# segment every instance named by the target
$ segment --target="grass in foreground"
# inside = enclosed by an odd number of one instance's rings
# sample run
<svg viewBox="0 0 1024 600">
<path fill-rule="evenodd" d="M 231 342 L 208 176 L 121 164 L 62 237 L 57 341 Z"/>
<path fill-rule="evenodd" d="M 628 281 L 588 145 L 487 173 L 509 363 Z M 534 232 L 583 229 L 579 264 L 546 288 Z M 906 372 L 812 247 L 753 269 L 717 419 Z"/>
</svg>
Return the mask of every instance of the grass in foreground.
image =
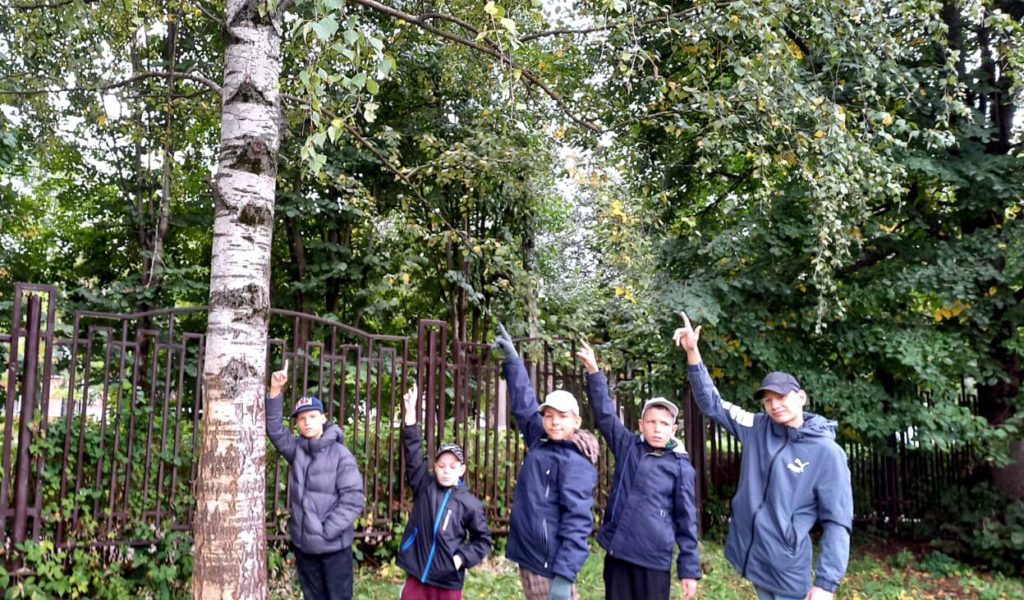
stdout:
<svg viewBox="0 0 1024 600">
<path fill-rule="evenodd" d="M 852 558 L 847 578 L 836 597 L 840 600 L 913 600 L 945 599 L 1006 600 L 1024 598 L 1024 580 L 979 572 L 939 553 L 918 557 L 908 550 L 896 551 L 871 542 L 860 542 L 852 551 Z M 754 597 L 753 587 L 741 578 L 724 558 L 722 545 L 705 541 L 703 551 L 705 574 L 699 589 L 699 598 L 719 600 L 748 600 Z M 495 557 L 469 572 L 464 593 L 465 600 L 501 600 L 522 598 L 516 566 L 503 558 Z M 391 563 L 376 569 L 360 568 L 356 576 L 356 598 L 363 600 L 392 600 L 397 599 L 405 574 Z M 602 575 L 604 552 L 596 547 L 580 574 L 578 584 L 581 600 L 604 599 Z"/>
</svg>

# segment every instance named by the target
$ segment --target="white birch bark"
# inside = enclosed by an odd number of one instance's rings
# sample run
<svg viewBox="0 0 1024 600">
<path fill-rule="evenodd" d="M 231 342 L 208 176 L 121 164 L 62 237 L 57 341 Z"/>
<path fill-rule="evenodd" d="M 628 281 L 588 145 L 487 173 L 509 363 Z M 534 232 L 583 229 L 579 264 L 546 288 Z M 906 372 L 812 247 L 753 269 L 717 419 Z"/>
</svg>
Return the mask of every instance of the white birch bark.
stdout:
<svg viewBox="0 0 1024 600">
<path fill-rule="evenodd" d="M 256 0 L 227 0 L 226 41 L 219 167 L 215 179 L 215 212 L 206 354 L 204 370 L 203 434 L 196 490 L 193 593 L 195 599 L 264 599 L 266 594 L 264 381 L 269 300 L 270 258 L 275 196 L 276 164 L 281 132 L 279 85 L 281 62 L 281 8 L 262 17 Z"/>
</svg>

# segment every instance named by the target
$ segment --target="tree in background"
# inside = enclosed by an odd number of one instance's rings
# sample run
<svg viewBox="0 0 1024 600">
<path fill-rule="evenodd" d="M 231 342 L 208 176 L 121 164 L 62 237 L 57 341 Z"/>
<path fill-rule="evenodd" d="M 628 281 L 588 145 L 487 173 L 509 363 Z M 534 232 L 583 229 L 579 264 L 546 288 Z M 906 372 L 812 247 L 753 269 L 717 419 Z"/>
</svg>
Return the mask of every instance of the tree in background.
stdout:
<svg viewBox="0 0 1024 600">
<path fill-rule="evenodd" d="M 601 330 L 622 354 L 649 359 L 666 350 L 667 316 L 680 307 L 701 320 L 724 387 L 740 395 L 769 367 L 802 372 L 824 411 L 843 419 L 849 436 L 883 441 L 912 427 L 918 441 L 948 447 L 970 440 L 997 464 L 1018 430 L 1020 367 L 1020 132 L 1013 125 L 1020 98 L 1020 8 L 1006 1 L 864 3 L 848 0 L 697 2 L 586 2 L 575 6 L 454 2 L 445 11 L 364 0 L 312 0 L 296 3 L 231 2 L 225 13 L 190 2 L 11 4 L 0 9 L 0 102 L 5 110 L 0 150 L 3 238 L 0 285 L 28 276 L 59 282 L 81 306 L 127 309 L 211 301 L 211 334 L 223 341 L 243 332 L 250 346 L 219 345 L 207 372 L 221 429 L 207 441 L 207 456 L 228 461 L 199 501 L 203 511 L 232 510 L 262 533 L 256 510 L 224 501 L 231 476 L 254 488 L 261 458 L 249 454 L 260 418 L 266 315 L 271 304 L 324 314 L 379 331 L 407 334 L 415 317 L 448 319 L 457 341 L 481 340 L 491 314 L 520 317 L 530 335 Z M 195 588 L 214 595 L 244 583 L 258 596 L 260 582 L 239 582 L 240 566 L 259 568 L 260 532 L 218 555 L 214 545 L 244 533 L 213 534 L 224 514 L 207 513 Z M 966 376 L 978 389 L 983 419 L 959 405 L 954 392 Z M 557 157 L 568 147 L 582 159 L 563 173 Z M 234 52 L 258 41 L 271 50 L 248 59 Z M 221 277 L 233 269 L 241 275 L 225 287 Z M 254 260 L 230 263 L 236 250 Z"/>
<path fill-rule="evenodd" d="M 1020 94 L 1021 11 L 1015 3 L 987 2 L 948 3 L 770 2 L 721 5 L 649 3 L 636 19 L 657 25 L 608 37 L 620 57 L 619 76 L 608 80 L 622 102 L 607 104 L 607 115 L 632 115 L 617 150 L 637 201 L 611 202 L 605 218 L 615 231 L 629 218 L 636 240 L 646 231 L 663 231 L 650 246 L 658 264 L 649 297 L 634 293 L 645 325 L 631 327 L 634 337 L 650 337 L 668 329 L 666 308 L 685 309 L 707 323 L 719 378 L 738 397 L 745 397 L 760 372 L 779 368 L 801 373 L 824 413 L 837 415 L 853 439 L 884 441 L 911 430 L 916 443 L 949 449 L 967 441 L 978 446 L 983 460 L 999 466 L 1007 461 L 1007 441 L 1019 434 L 1021 260 L 1020 255 L 1021 163 L 1018 149 L 1021 131 L 1013 125 Z M 964 380 L 978 392 L 979 415 L 959 401 Z M 645 281 L 623 265 L 607 263 L 608 271 L 625 280 Z"/>
<path fill-rule="evenodd" d="M 181 207 L 213 205 L 213 223 L 199 211 L 199 223 L 213 224 L 205 366 L 203 448 L 198 477 L 193 591 L 196 597 L 262 597 L 266 594 L 263 489 L 262 391 L 270 294 L 269 283 L 278 158 L 285 124 L 298 124 L 298 157 L 313 176 L 296 189 L 293 221 L 359 210 L 349 192 L 364 193 L 358 179 L 378 179 L 362 222 L 329 224 L 322 239 L 338 248 L 346 233 L 406 228 L 398 239 L 413 242 L 405 255 L 394 253 L 391 264 L 419 264 L 431 273 L 443 273 L 435 292 L 451 316 L 460 340 L 467 337 L 470 306 L 482 306 L 486 289 L 500 293 L 519 263 L 534 264 L 535 211 L 546 192 L 543 181 L 529 172 L 545 154 L 523 122 L 501 123 L 496 115 L 469 129 L 437 136 L 440 123 L 494 110 L 455 105 L 429 114 L 404 148 L 423 162 L 406 167 L 388 129 L 380 130 L 381 146 L 356 127 L 376 121 L 379 104 L 372 100 L 396 65 L 381 42 L 401 22 L 496 60 L 506 87 L 496 95 L 487 90 L 494 63 L 476 72 L 484 78 L 464 99 L 486 104 L 506 102 L 513 83 L 524 78 L 560 105 L 557 96 L 501 47 L 514 41 L 515 23 L 493 4 L 471 11 L 488 25 L 477 29 L 454 17 L 412 15 L 372 2 L 356 2 L 364 11 L 351 11 L 339 0 L 292 4 L 230 1 L 222 15 L 188 3 L 140 3 L 130 6 L 17 4 L 4 9 L 7 61 L 0 94 L 24 130 L 34 132 L 41 145 L 60 149 L 53 161 L 43 147 L 24 146 L 17 169 L 5 162 L 5 176 L 29 189 L 6 188 L 37 206 L 55 202 L 50 232 L 71 224 L 66 261 L 46 270 L 92 302 L 108 297 L 107 307 L 142 310 L 156 302 L 189 302 L 201 285 L 192 285 L 196 272 L 173 271 L 169 241 L 183 224 Z M 340 171 L 352 163 L 331 164 L 335 180 L 323 179 L 329 159 L 348 139 L 407 186 L 402 193 L 374 167 L 351 175 Z M 291 245 L 300 263 L 298 287 L 304 285 L 301 260 L 310 238 L 292 226 Z M 330 256 L 315 265 L 330 274 L 323 283 L 338 284 L 340 269 Z M 206 253 L 201 235 L 178 254 L 192 261 Z M 212 190 L 180 187 L 182 180 L 205 181 L 207 169 L 214 174 Z M 208 93 L 221 96 L 218 118 L 194 121 L 188 115 L 217 115 Z M 212 123 L 219 123 L 221 145 L 213 158 Z M 283 97 L 303 113 L 295 120 L 284 110 Z M 91 276 L 80 272 L 84 256 L 95 260 Z M 522 147 L 510 153 L 503 147 L 510 138 L 519 138 Z M 33 237 L 30 229 L 19 223 L 17 241 Z M 324 305 L 341 306 L 334 285 Z M 210 71 L 223 64 L 223 84 L 216 83 Z M 504 258 L 493 271 L 486 252 Z M 284 40 L 294 43 L 292 55 L 281 50 Z M 49 186 L 24 180 L 43 175 Z M 50 20 L 46 8 L 57 8 L 59 19 Z M 42 253 L 36 260 L 49 262 L 55 255 Z M 377 274 L 372 270 L 361 273 L 363 282 Z M 528 304 L 534 295 L 517 290 Z M 83 203 L 81 181 L 89 182 Z M 420 41 L 424 54 L 435 49 Z"/>
</svg>

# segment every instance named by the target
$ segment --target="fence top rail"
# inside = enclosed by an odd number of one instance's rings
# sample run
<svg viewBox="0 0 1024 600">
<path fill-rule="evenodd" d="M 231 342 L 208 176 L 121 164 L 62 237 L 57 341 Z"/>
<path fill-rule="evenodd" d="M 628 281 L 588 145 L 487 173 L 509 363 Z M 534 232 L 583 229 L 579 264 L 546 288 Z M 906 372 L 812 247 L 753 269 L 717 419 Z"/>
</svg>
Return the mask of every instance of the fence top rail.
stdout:
<svg viewBox="0 0 1024 600">
<path fill-rule="evenodd" d="M 76 322 L 84 318 L 94 318 L 116 320 L 120 321 L 165 316 L 175 316 L 207 312 L 209 305 L 192 307 L 165 308 L 138 312 L 108 312 L 89 310 L 78 310 L 74 312 L 74 318 Z M 335 320 L 286 309 L 271 308 L 271 315 L 302 319 L 341 330 L 355 336 L 370 340 L 386 342 L 404 342 L 409 340 L 408 336 L 403 336 L 387 334 L 374 334 Z M 69 339 L 61 341 L 73 341 Z"/>
<path fill-rule="evenodd" d="M 409 340 L 408 336 L 402 336 L 386 334 L 374 334 L 341 322 L 332 319 L 286 309 L 271 308 L 271 314 L 276 315 L 303 319 L 315 323 L 337 328 L 353 335 L 379 341 L 386 341 L 401 342 Z"/>
</svg>

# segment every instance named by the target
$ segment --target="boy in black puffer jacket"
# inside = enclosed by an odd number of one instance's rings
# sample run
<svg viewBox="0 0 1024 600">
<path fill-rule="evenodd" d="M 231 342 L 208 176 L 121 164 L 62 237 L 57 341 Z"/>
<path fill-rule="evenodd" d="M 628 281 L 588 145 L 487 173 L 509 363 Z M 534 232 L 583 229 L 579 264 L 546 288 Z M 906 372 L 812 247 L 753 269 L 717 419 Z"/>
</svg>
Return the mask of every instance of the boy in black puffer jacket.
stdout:
<svg viewBox="0 0 1024 600">
<path fill-rule="evenodd" d="M 284 368 L 272 374 L 266 402 L 266 431 L 272 443 L 290 465 L 289 496 L 291 505 L 290 534 L 300 583 L 305 600 L 351 600 L 353 596 L 353 558 L 351 545 L 354 537 L 354 522 L 364 507 L 363 481 L 354 457 L 343 444 L 343 433 L 337 425 L 327 423 L 322 402 L 314 396 L 304 396 L 297 401 L 291 416 L 297 423 L 300 435 L 294 435 L 283 426 L 283 389 L 288 380 L 286 360 Z"/>
<path fill-rule="evenodd" d="M 436 452 L 433 477 L 428 472 L 422 451 L 422 436 L 417 421 L 418 390 L 415 384 L 404 396 L 404 425 L 401 431 L 407 476 L 415 496 L 413 509 L 402 539 L 397 562 L 408 574 L 400 600 L 461 600 L 465 570 L 478 564 L 490 553 L 492 540 L 482 505 L 461 480 L 466 468 L 463 451 L 457 444 L 442 444 Z"/>
</svg>

